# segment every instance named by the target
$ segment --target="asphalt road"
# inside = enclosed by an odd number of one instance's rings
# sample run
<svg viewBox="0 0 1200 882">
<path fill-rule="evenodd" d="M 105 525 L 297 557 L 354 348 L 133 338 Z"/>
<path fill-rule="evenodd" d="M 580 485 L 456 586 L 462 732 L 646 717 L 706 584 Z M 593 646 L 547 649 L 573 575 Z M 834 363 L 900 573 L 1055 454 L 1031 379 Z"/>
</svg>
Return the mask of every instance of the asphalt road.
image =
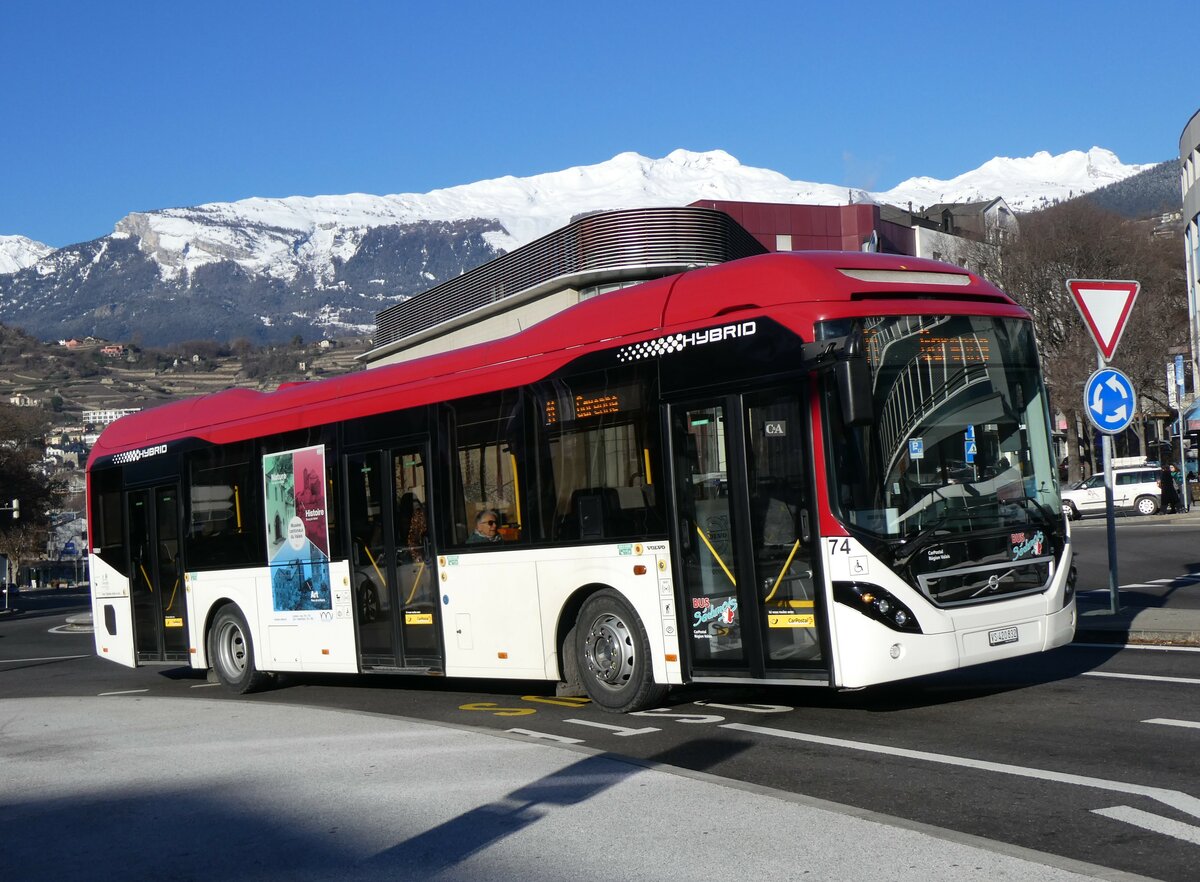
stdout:
<svg viewBox="0 0 1200 882">
<path fill-rule="evenodd" d="M 576 699 L 556 699 L 548 684 L 371 677 L 283 677 L 275 688 L 260 695 L 237 697 L 207 683 L 204 673 L 169 667 L 122 668 L 92 656 L 91 635 L 61 631 L 73 603 L 82 609 L 86 597 L 47 593 L 22 598 L 23 615 L 0 619 L 0 696 L 9 697 L 72 696 L 224 701 L 352 710 L 493 732 L 553 747 L 569 744 L 846 806 L 846 812 L 867 811 L 963 835 L 1164 880 L 1192 880 L 1200 850 L 1200 712 L 1200 651 L 1069 647 L 1046 655 L 849 693 L 777 688 L 688 688 L 672 694 L 664 708 L 636 715 L 612 716 Z M 1127 524 L 1120 530 L 1123 582 L 1139 584 L 1200 571 L 1193 559 L 1200 525 Z M 1104 531 L 1075 528 L 1080 568 L 1091 567 L 1094 548 L 1105 549 Z M 1200 589 L 1182 577 L 1166 602 L 1193 604 Z M 824 848 L 854 850 L 854 842 L 828 841 Z M 780 837 L 803 837 L 804 830 L 779 829 Z"/>
<path fill-rule="evenodd" d="M 1123 603 L 1134 606 L 1200 609 L 1200 589 L 1192 587 L 1200 578 L 1200 511 L 1188 516 L 1121 518 L 1116 519 L 1117 567 L 1117 583 L 1121 590 Z M 1080 589 L 1106 589 L 1109 583 L 1108 533 L 1105 519 L 1089 517 L 1072 523 L 1072 539 Z"/>
</svg>

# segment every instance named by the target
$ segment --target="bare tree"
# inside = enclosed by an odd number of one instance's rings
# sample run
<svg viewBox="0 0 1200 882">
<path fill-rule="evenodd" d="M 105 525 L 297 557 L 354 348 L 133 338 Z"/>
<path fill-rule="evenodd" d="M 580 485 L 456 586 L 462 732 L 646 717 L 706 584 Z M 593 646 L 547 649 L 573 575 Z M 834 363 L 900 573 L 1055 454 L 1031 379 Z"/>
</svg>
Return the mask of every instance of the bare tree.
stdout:
<svg viewBox="0 0 1200 882">
<path fill-rule="evenodd" d="M 0 505 L 7 505 L 10 498 L 19 500 L 20 517 L 14 518 L 7 512 L 0 512 L 0 552 L 8 557 L 10 567 L 18 569 L 22 561 L 33 557 L 43 550 L 50 511 L 57 506 L 62 487 L 58 482 L 49 478 L 40 467 L 47 427 L 43 412 L 0 404 L 0 488 Z"/>
<path fill-rule="evenodd" d="M 1069 279 L 1127 279 L 1142 282 L 1142 290 L 1113 364 L 1128 374 L 1139 396 L 1162 401 L 1164 368 L 1169 348 L 1187 343 L 1186 295 L 1183 264 L 1176 241 L 1156 240 L 1147 225 L 1126 220 L 1083 200 L 1076 200 L 1022 217 L 1020 236 L 1007 247 L 1002 266 L 1003 287 L 1033 315 L 1051 400 L 1067 419 L 1069 480 L 1080 478 L 1080 430 L 1090 437 L 1082 407 L 1082 386 L 1096 367 L 1095 346 L 1064 283 Z M 1140 437 L 1145 451 L 1144 425 Z"/>
</svg>

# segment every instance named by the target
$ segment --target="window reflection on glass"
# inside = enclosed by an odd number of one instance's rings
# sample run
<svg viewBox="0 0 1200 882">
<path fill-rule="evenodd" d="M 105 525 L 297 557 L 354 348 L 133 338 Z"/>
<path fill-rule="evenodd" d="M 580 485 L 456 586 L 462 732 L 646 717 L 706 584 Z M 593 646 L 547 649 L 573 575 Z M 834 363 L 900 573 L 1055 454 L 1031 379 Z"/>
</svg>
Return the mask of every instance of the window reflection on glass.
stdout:
<svg viewBox="0 0 1200 882">
<path fill-rule="evenodd" d="M 856 527 L 883 536 L 905 538 L 933 529 L 955 532 L 1058 521 L 1060 504 L 1045 391 L 1041 383 L 1031 322 L 978 316 L 903 316 L 866 319 L 863 324 L 872 378 L 875 420 L 871 426 L 851 428 L 842 424 L 835 386 L 827 386 L 826 407 L 835 494 L 834 500 L 843 518 Z M 825 327 L 826 337 L 845 329 Z"/>
</svg>

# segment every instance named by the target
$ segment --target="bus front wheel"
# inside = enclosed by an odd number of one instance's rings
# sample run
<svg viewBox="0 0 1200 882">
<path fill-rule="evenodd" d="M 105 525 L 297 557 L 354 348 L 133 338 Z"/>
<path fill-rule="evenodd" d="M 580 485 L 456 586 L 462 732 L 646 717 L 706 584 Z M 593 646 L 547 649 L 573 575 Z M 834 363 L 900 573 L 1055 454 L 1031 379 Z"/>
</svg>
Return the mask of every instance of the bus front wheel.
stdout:
<svg viewBox="0 0 1200 882">
<path fill-rule="evenodd" d="M 268 682 L 269 676 L 255 668 L 253 644 L 245 619 L 235 606 L 231 604 L 224 607 L 218 612 L 210 632 L 208 654 L 213 670 L 221 684 L 236 693 L 243 694 L 261 689 Z"/>
<path fill-rule="evenodd" d="M 658 704 L 666 696 L 667 688 L 653 682 L 648 638 L 638 617 L 615 591 L 604 589 L 591 596 L 581 607 L 574 632 L 575 649 L 581 679 L 588 696 L 598 705 L 607 710 L 620 713 L 636 711 Z"/>
</svg>

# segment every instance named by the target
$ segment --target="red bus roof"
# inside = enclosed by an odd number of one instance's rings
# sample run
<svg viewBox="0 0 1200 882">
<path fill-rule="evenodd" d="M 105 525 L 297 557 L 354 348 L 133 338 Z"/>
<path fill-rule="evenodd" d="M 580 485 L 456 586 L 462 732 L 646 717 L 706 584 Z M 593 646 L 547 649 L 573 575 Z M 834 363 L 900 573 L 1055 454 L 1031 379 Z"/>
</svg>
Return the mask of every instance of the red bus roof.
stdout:
<svg viewBox="0 0 1200 882">
<path fill-rule="evenodd" d="M 189 437 L 224 443 L 472 395 L 536 381 L 584 354 L 673 329 L 684 330 L 730 316 L 771 315 L 810 341 L 813 323 L 829 319 L 881 314 L 980 313 L 1026 318 L 1026 313 L 993 285 L 966 270 L 921 258 L 853 252 L 788 252 L 751 257 L 641 284 L 587 300 L 512 336 L 424 358 L 314 382 L 286 384 L 273 393 L 234 389 L 160 406 L 122 418 L 109 426 L 94 446 L 88 464 L 100 457 Z"/>
</svg>

